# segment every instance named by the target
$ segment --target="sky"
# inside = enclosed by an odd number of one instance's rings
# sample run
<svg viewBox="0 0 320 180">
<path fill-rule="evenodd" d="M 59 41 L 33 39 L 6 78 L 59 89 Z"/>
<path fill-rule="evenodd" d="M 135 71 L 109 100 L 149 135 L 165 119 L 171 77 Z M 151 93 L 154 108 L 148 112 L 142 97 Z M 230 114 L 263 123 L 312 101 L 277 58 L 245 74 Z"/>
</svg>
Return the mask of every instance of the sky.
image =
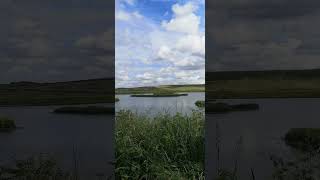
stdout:
<svg viewBox="0 0 320 180">
<path fill-rule="evenodd" d="M 131 87 L 152 86 L 178 84 L 205 84 L 205 5 L 204 0 L 116 0 L 115 11 L 115 71 L 116 87 Z"/>
<path fill-rule="evenodd" d="M 208 0 L 206 3 L 206 17 L 207 21 L 206 32 L 206 71 L 230 71 L 235 70 L 239 71 L 256 70 L 291 69 L 311 69 L 320 68 L 320 0 L 314 0 L 230 0 L 214 1 Z"/>
<path fill-rule="evenodd" d="M 0 0 L 0 20 L 1 24 L 0 33 L 0 83 L 6 83 L 20 81 L 50 82 L 101 78 L 114 78 L 114 1 L 87 0 Z"/>
</svg>

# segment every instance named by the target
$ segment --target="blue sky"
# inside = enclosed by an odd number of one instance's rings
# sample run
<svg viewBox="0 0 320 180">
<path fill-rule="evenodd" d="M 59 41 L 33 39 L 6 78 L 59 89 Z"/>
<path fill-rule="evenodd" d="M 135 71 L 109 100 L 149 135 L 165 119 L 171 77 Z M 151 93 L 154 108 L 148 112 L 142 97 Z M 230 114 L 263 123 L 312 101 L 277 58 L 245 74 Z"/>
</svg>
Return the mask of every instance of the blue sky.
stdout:
<svg viewBox="0 0 320 180">
<path fill-rule="evenodd" d="M 116 81 L 116 87 L 126 87 L 153 86 L 171 84 L 200 84 L 204 83 L 205 69 L 205 42 L 204 29 L 205 25 L 204 10 L 204 0 L 116 0 L 116 16 L 115 41 L 116 61 L 115 65 Z"/>
</svg>

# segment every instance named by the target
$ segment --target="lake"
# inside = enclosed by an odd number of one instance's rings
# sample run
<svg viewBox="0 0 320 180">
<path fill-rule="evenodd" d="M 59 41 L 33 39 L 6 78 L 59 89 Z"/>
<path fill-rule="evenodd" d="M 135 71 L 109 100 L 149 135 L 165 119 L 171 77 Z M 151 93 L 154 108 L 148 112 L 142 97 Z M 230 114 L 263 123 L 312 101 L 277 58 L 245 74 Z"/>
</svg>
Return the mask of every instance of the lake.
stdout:
<svg viewBox="0 0 320 180">
<path fill-rule="evenodd" d="M 24 159 L 34 155 L 38 155 L 41 153 L 48 153 L 54 156 L 60 165 L 67 170 L 72 171 L 74 167 L 74 163 L 75 155 L 78 162 L 78 169 L 81 179 L 95 179 L 97 173 L 111 174 L 114 166 L 109 163 L 114 160 L 114 115 L 82 115 L 60 114 L 51 113 L 52 111 L 61 106 L 31 106 L 29 107 L 0 107 L 0 115 L 7 116 L 15 120 L 17 125 L 22 128 L 10 133 L 0 133 L 0 141 L 1 145 L 0 152 L 0 164 L 11 164 L 13 159 Z M 204 100 L 204 93 L 189 93 L 188 96 L 161 98 L 130 97 L 129 95 L 117 95 L 121 101 L 115 103 L 117 109 L 130 109 L 142 113 L 154 114 L 160 111 L 167 110 L 172 113 L 176 112 L 189 113 L 193 109 L 197 107 L 193 104 L 198 100 Z M 112 104 L 100 104 L 99 105 L 109 106 Z"/>
<path fill-rule="evenodd" d="M 285 157 L 290 155 L 291 151 L 284 143 L 282 138 L 290 128 L 320 128 L 320 113 L 319 109 L 320 105 L 320 99 L 310 99 L 302 98 L 300 99 L 254 99 L 220 100 L 223 102 L 232 103 L 257 103 L 261 106 L 259 111 L 233 112 L 226 114 L 206 114 L 206 170 L 208 179 L 212 179 L 215 175 L 217 167 L 217 154 L 216 142 L 220 138 L 220 155 L 219 166 L 226 168 L 233 169 L 236 160 L 238 160 L 238 169 L 239 179 L 244 180 L 251 179 L 251 168 L 254 172 L 255 178 L 259 180 L 264 180 L 271 179 L 272 172 L 272 163 L 269 155 L 274 154 Z"/>
<path fill-rule="evenodd" d="M 192 93 L 188 93 L 188 96 L 168 97 L 132 97 L 129 95 L 117 95 L 117 97 L 121 100 L 115 103 L 116 110 L 125 109 L 129 109 L 135 112 L 154 115 L 160 112 L 165 112 L 174 113 L 179 112 L 185 114 L 189 114 L 192 110 L 197 108 L 194 103 L 198 100 L 204 100 L 205 98 L 205 93 L 203 92 L 194 92 Z"/>
<path fill-rule="evenodd" d="M 23 129 L 18 129 L 11 133 L 0 133 L 0 164 L 10 164 L 13 159 L 24 159 L 34 155 L 38 155 L 41 153 L 48 153 L 56 158 L 60 166 L 69 171 L 73 170 L 74 166 L 74 160 L 76 159 L 78 163 L 78 171 L 81 179 L 96 179 L 96 173 L 103 173 L 107 176 L 113 172 L 113 166 L 109 162 L 114 160 L 114 150 L 113 146 L 114 140 L 114 115 L 88 115 L 90 116 L 57 114 L 51 112 L 59 106 L 44 106 L 42 107 L 0 107 L 0 114 L 12 118 L 16 121 L 17 126 L 23 127 Z"/>
</svg>

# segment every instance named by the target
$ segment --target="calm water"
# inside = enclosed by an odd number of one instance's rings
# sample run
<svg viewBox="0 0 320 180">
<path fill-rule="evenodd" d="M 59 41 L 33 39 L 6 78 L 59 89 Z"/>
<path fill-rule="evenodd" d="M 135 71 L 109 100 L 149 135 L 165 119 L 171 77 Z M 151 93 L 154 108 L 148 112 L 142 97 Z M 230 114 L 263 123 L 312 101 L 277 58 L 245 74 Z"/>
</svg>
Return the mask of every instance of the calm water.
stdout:
<svg viewBox="0 0 320 180">
<path fill-rule="evenodd" d="M 194 103 L 198 100 L 204 100 L 205 98 L 205 93 L 188 93 L 188 96 L 172 97 L 130 97 L 130 95 L 117 95 L 117 97 L 121 100 L 118 102 L 116 102 L 116 108 L 117 110 L 124 109 L 128 109 L 141 113 L 155 114 L 159 112 L 166 111 L 173 113 L 178 112 L 185 114 L 186 113 L 190 113 L 192 109 L 193 109 L 197 108 Z"/>
<path fill-rule="evenodd" d="M 257 180 L 262 180 L 271 179 L 272 169 L 271 161 L 269 160 L 270 154 L 276 154 L 282 156 L 290 154 L 289 148 L 285 146 L 281 139 L 290 128 L 320 128 L 320 113 L 319 109 L 320 105 L 320 99 L 256 99 L 252 100 L 223 100 L 230 103 L 257 103 L 261 106 L 259 111 L 233 112 L 228 114 L 212 115 L 206 115 L 206 162 L 208 177 L 209 180 L 214 176 L 217 165 L 217 149 L 216 147 L 217 133 L 216 129 L 220 131 L 219 135 L 221 140 L 220 147 L 220 167 L 226 167 L 233 170 L 235 159 L 239 159 L 239 168 L 238 170 L 241 180 L 248 180 L 251 176 L 251 168 L 253 169 Z M 242 143 L 238 143 L 241 136 L 242 138 Z M 234 148 L 241 147 L 237 151 Z M 219 128 L 217 128 L 217 123 Z"/>
<path fill-rule="evenodd" d="M 214 176 L 217 163 L 216 134 L 217 136 L 216 125 L 219 125 L 219 134 L 221 141 L 220 167 L 233 168 L 235 159 L 239 159 L 239 175 L 241 180 L 250 179 L 250 168 L 254 170 L 256 178 L 260 180 L 270 179 L 272 172 L 272 164 L 269 158 L 269 154 L 286 155 L 288 150 L 281 139 L 290 128 L 306 128 L 311 127 L 320 128 L 319 112 L 320 99 L 259 99 L 243 100 L 222 100 L 231 103 L 259 103 L 260 111 L 235 112 L 217 115 L 206 115 L 206 166 L 209 180 Z M 13 157 L 22 158 L 46 152 L 54 154 L 65 168 L 73 169 L 73 147 L 76 148 L 79 164 L 79 171 L 83 172 L 82 177 L 94 177 L 96 173 L 111 172 L 114 167 L 108 163 L 113 160 L 113 137 L 114 121 L 113 116 L 96 116 L 64 115 L 51 113 L 55 107 L 0 107 L 0 114 L 14 118 L 18 126 L 25 127 L 9 134 L 0 133 L 0 163 L 6 163 L 11 161 Z M 131 109 L 143 113 L 147 112 L 152 113 L 165 110 L 176 112 L 188 113 L 195 107 L 194 102 L 204 98 L 204 93 L 191 93 L 187 96 L 164 98 L 153 98 L 131 97 L 127 95 L 119 95 L 120 101 L 116 103 L 116 109 Z M 236 145 L 241 136 L 243 141 L 238 146 L 240 150 L 235 151 Z"/>
<path fill-rule="evenodd" d="M 97 173 L 109 174 L 113 171 L 113 167 L 109 162 L 113 160 L 114 155 L 113 144 L 114 124 L 113 115 L 107 116 L 104 115 L 100 116 L 90 115 L 88 116 L 55 114 L 51 111 L 57 107 L 47 106 L 49 107 L 0 107 L 0 114 L 10 117 L 16 120 L 17 126 L 24 127 L 11 133 L 0 133 L 0 163 L 5 164 L 12 162 L 13 158 L 18 159 L 25 158 L 42 153 L 49 153 L 57 158 L 60 165 L 68 170 L 72 170 L 75 158 L 78 162 L 78 169 L 81 179 L 95 179 Z"/>
<path fill-rule="evenodd" d="M 109 174 L 113 171 L 113 167 L 109 162 L 113 161 L 114 157 L 114 117 L 110 115 L 85 115 L 76 115 L 56 114 L 51 112 L 58 106 L 46 106 L 42 107 L 0 107 L 0 115 L 11 117 L 16 121 L 17 126 L 24 127 L 11 133 L 0 133 L 0 164 L 10 164 L 13 159 L 22 159 L 42 153 L 48 153 L 52 155 L 57 159 L 59 164 L 67 170 L 73 170 L 75 153 L 78 164 L 78 170 L 82 179 L 95 179 L 97 173 Z M 136 98 L 125 95 L 119 95 L 120 101 L 116 103 L 116 108 L 124 109 L 129 109 L 143 113 L 151 112 L 155 113 L 164 110 L 168 110 L 171 112 L 177 112 L 188 113 L 191 109 L 196 108 L 194 104 L 197 100 L 204 100 L 204 93 L 190 93 L 189 96 L 174 97 L 166 98 Z"/>
</svg>

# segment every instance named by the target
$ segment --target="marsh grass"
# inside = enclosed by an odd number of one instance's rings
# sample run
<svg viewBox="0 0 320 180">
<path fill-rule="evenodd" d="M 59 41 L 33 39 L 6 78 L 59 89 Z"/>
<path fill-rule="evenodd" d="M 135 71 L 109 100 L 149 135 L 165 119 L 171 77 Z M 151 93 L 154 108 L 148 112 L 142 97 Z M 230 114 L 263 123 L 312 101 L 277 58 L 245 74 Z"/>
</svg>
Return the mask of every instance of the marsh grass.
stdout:
<svg viewBox="0 0 320 180">
<path fill-rule="evenodd" d="M 181 114 L 171 115 L 167 113 L 161 113 L 152 117 L 144 115 L 140 115 L 127 110 L 120 110 L 116 116 L 116 175 L 117 179 L 204 179 L 204 116 L 203 112 L 195 111 L 190 115 L 183 115 Z"/>
<path fill-rule="evenodd" d="M 15 166 L 13 167 L 0 167 L 0 179 L 3 180 L 76 180 L 72 174 L 64 171 L 60 168 L 58 166 L 56 160 L 52 157 L 48 155 L 42 154 L 43 155 L 31 157 L 27 159 L 21 160 L 15 160 Z"/>
</svg>

